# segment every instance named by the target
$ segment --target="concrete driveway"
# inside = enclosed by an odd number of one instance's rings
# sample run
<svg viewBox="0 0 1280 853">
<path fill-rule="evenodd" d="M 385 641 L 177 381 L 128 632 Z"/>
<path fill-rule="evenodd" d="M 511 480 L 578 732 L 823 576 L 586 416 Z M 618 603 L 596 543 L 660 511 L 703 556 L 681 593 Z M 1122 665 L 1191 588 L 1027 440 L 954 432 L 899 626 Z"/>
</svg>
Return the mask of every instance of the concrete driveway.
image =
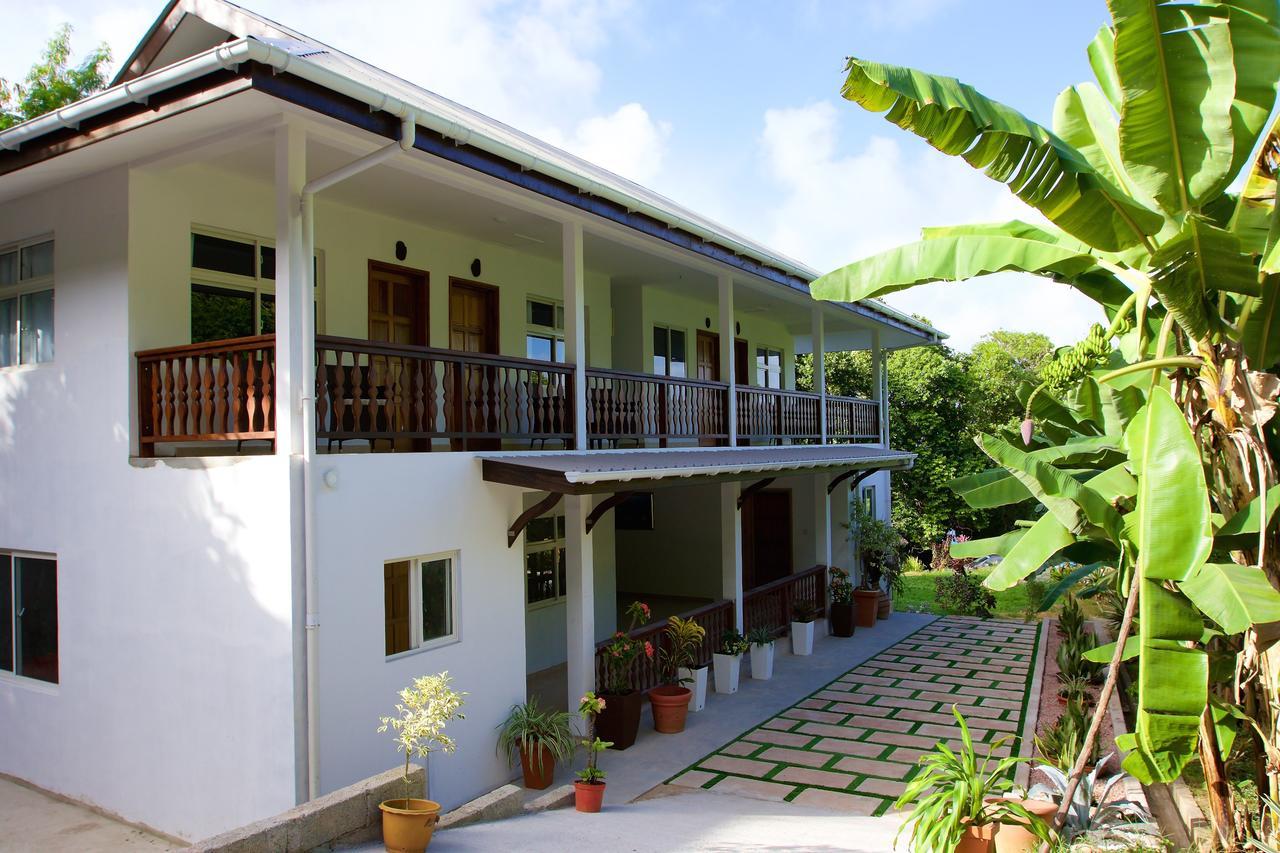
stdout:
<svg viewBox="0 0 1280 853">
<path fill-rule="evenodd" d="M 77 805 L 51 797 L 41 792 L 0 777 L 0 851 L 7 853 L 103 853 L 119 851 L 161 851 L 178 849 L 165 840 Z"/>
</svg>

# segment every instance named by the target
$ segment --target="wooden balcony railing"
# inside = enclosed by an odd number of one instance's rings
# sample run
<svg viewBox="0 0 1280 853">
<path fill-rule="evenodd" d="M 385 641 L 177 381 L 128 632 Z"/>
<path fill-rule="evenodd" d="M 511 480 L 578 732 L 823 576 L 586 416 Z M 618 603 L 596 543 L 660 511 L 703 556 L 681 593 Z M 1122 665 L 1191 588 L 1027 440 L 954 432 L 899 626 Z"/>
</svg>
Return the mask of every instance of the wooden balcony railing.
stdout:
<svg viewBox="0 0 1280 853">
<path fill-rule="evenodd" d="M 654 644 L 655 654 L 652 661 L 641 654 L 632 664 L 629 682 L 633 688 L 646 692 L 661 684 L 658 651 L 667 647 L 666 621 L 659 620 L 635 629 L 628 636 L 641 642 L 649 641 Z M 730 600 L 720 600 L 680 614 L 681 618 L 692 618 L 705 629 L 705 636 L 698 653 L 698 665 L 704 665 L 710 663 L 722 633 L 734 625 L 734 603 Z M 596 655 L 596 685 L 602 687 L 606 682 L 606 666 L 603 652 L 610 640 L 597 644 Z"/>
<path fill-rule="evenodd" d="M 824 615 L 826 611 L 826 588 L 827 566 L 817 565 L 803 571 L 795 573 L 747 591 L 743 599 L 743 620 L 747 631 L 762 627 L 768 629 L 776 636 L 788 633 L 795 603 L 802 601 L 811 601 Z"/>
<path fill-rule="evenodd" d="M 265 335 L 137 352 L 140 455 L 153 456 L 155 443 L 240 440 L 275 439 L 274 372 L 274 335 Z"/>
<path fill-rule="evenodd" d="M 504 440 L 528 442 L 528 447 L 572 448 L 574 415 L 572 366 L 519 358 L 325 336 L 316 336 L 316 435 L 331 446 L 349 440 L 388 441 L 400 449 L 431 449 L 431 440 L 449 440 L 452 449 L 494 449 Z M 151 456 L 157 443 L 275 439 L 275 336 L 268 335 L 138 352 L 137 356 L 141 454 Z M 627 440 L 640 444 L 676 440 L 724 444 L 728 438 L 728 384 L 595 368 L 586 370 L 587 433 L 590 447 Z M 821 397 L 811 393 L 741 386 L 736 389 L 739 438 L 748 442 L 818 442 L 821 438 Z M 860 442 L 879 440 L 879 409 L 873 400 L 827 397 L 828 440 Z"/>
</svg>

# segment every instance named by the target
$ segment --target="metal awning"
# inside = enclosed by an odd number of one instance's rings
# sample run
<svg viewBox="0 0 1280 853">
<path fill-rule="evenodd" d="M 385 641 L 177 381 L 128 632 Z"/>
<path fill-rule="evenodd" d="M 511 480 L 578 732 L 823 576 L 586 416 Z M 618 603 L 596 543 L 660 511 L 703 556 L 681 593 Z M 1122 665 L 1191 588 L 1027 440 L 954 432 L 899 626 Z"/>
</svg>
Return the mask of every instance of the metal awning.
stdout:
<svg viewBox="0 0 1280 853">
<path fill-rule="evenodd" d="M 916 457 L 913 453 L 864 445 L 806 445 L 798 446 L 602 450 L 594 451 L 541 451 L 480 454 L 484 481 L 564 494 L 590 494 L 685 485 L 690 483 L 747 480 L 762 475 L 784 476 L 822 471 L 910 470 Z"/>
</svg>

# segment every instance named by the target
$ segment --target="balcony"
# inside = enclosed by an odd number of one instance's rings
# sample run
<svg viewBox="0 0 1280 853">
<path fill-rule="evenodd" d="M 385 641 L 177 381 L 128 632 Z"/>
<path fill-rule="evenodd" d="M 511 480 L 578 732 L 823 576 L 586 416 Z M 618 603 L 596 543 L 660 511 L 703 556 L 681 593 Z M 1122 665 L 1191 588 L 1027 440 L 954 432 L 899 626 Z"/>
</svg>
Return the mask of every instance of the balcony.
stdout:
<svg viewBox="0 0 1280 853">
<path fill-rule="evenodd" d="M 327 336 L 316 336 L 316 437 L 321 450 L 341 451 L 349 447 L 414 450 L 531 449 L 574 449 L 575 399 L 573 366 L 519 358 Z M 269 442 L 275 439 L 275 336 L 262 336 L 144 351 L 137 353 L 140 453 L 150 457 L 159 444 L 198 446 L 212 452 L 243 449 L 245 442 Z M 583 395 L 590 448 L 729 443 L 729 384 L 588 367 Z M 738 444 L 822 443 L 822 398 L 819 394 L 735 385 Z M 873 400 L 826 396 L 827 443 L 880 442 L 878 405 Z"/>
</svg>

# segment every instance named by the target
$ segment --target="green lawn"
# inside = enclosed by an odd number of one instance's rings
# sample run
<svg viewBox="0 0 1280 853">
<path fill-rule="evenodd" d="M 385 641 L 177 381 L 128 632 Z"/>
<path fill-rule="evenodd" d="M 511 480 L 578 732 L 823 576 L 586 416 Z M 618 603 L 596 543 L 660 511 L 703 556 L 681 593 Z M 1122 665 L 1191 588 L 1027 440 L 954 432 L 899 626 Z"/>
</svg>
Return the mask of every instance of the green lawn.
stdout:
<svg viewBox="0 0 1280 853">
<path fill-rule="evenodd" d="M 903 574 L 904 592 L 895 598 L 894 605 L 897 610 L 932 613 L 947 616 L 947 612 L 935 603 L 935 579 L 941 576 L 941 572 L 926 571 L 922 572 L 908 572 Z M 994 593 L 996 602 L 993 616 L 1008 618 L 1024 618 L 1030 614 L 1033 608 L 1024 585 L 1019 584 L 1008 590 Z M 984 579 L 990 573 L 990 569 L 980 569 L 970 572 L 976 577 Z"/>
</svg>

